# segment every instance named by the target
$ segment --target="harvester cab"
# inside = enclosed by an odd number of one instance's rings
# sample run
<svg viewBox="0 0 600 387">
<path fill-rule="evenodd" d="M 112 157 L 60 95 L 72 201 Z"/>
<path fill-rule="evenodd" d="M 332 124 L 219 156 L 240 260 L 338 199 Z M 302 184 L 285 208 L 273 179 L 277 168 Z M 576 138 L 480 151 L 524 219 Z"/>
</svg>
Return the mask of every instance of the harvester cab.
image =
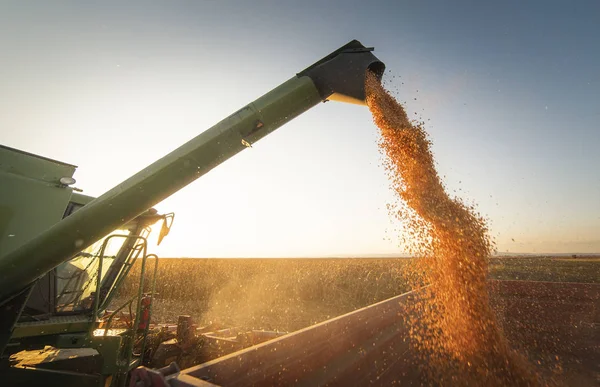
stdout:
<svg viewBox="0 0 600 387">
<path fill-rule="evenodd" d="M 160 215 L 155 209 L 151 209 L 77 253 L 74 257 L 58 266 L 36 281 L 32 292 L 18 321 L 45 321 L 56 315 L 92 314 L 96 296 L 99 297 L 99 312 L 103 311 L 110 305 L 136 259 L 140 257 L 146 247 L 153 226 L 162 220 L 163 228 L 169 229 L 174 214 Z M 94 199 L 74 192 L 63 217 L 67 217 Z"/>
<path fill-rule="evenodd" d="M 122 374 L 142 360 L 122 347 L 129 342 L 143 341 L 148 332 L 146 328 L 150 316 L 153 278 L 156 274 L 157 256 L 148 253 L 148 238 L 153 231 L 159 244 L 169 232 L 174 218 L 174 213 L 159 214 L 154 208 L 150 208 L 77 252 L 69 259 L 45 273 L 15 296 L 8 298 L 3 305 L 11 317 L 2 321 L 14 320 L 11 330 L 2 332 L 3 347 L 2 362 L 13 369 L 32 367 L 46 371 L 72 367 L 64 358 L 78 358 L 79 365 L 97 361 L 101 353 L 93 348 L 102 346 L 102 340 L 93 339 L 101 332 L 108 342 L 117 343 L 109 350 L 129 361 Z M 94 197 L 81 194 L 81 190 L 69 187 L 76 181 L 72 178 L 75 166 L 7 147 L 0 146 L 2 209 L 5 214 L 18 214 L 22 216 L 3 216 L 2 223 L 4 230 L 2 248 L 8 250 L 17 248 L 34 237 L 39 225 L 49 227 L 71 216 L 94 201 Z M 155 257 L 155 266 L 148 283 L 143 269 L 138 286 L 144 297 L 125 300 L 115 300 L 138 257 L 145 263 L 148 257 Z M 33 381 L 27 378 L 22 379 L 18 375 L 16 380 Z M 120 312 L 127 307 L 129 314 Z M 139 315 L 137 325 L 132 321 Z M 25 294 L 24 301 L 18 301 Z M 140 321 L 145 315 L 146 321 Z M 113 325 L 120 329 L 111 329 Z"/>
</svg>

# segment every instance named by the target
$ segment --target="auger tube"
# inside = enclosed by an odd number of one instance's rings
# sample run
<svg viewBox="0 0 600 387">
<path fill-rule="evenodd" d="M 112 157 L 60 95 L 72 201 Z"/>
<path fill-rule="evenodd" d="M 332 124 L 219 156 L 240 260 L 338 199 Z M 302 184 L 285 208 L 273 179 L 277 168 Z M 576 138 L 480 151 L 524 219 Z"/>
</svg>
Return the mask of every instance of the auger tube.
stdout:
<svg viewBox="0 0 600 387">
<path fill-rule="evenodd" d="M 0 258 L 0 302 L 24 288 L 58 265 L 68 260 L 80 251 L 176 192 L 223 162 L 294 118 L 321 102 L 329 99 L 364 104 L 365 96 L 364 84 L 365 72 L 369 70 L 381 77 L 386 66 L 372 54 L 371 49 L 354 40 L 298 74 L 266 94 L 237 111 L 217 124 L 121 183 L 70 216 L 62 220 L 33 239 Z"/>
</svg>

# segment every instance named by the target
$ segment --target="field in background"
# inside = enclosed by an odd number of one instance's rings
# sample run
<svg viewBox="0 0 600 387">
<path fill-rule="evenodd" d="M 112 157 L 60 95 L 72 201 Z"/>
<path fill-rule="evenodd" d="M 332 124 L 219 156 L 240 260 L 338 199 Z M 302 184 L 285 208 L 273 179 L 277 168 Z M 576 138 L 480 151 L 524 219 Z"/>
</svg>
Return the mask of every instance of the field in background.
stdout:
<svg viewBox="0 0 600 387">
<path fill-rule="evenodd" d="M 199 325 L 214 323 L 230 326 L 286 331 L 293 331 L 388 298 L 407 291 L 402 275 L 402 270 L 408 259 L 189 259 L 170 258 L 160 259 L 153 316 L 154 322 L 175 322 L 179 314 L 192 315 Z M 600 257 L 552 258 L 538 257 L 507 257 L 490 259 L 490 277 L 498 279 L 575 282 L 600 282 Z M 135 286 L 139 280 L 140 266 L 138 261 L 134 267 L 115 305 L 119 302 L 135 294 Z M 153 268 L 153 262 L 149 262 L 148 268 Z"/>
<path fill-rule="evenodd" d="M 494 258 L 490 260 L 490 276 L 495 279 L 504 280 L 554 281 L 559 282 L 577 282 L 600 283 L 600 256 L 589 256 L 579 255 L 575 259 L 567 256 L 553 257 L 512 257 Z"/>
</svg>

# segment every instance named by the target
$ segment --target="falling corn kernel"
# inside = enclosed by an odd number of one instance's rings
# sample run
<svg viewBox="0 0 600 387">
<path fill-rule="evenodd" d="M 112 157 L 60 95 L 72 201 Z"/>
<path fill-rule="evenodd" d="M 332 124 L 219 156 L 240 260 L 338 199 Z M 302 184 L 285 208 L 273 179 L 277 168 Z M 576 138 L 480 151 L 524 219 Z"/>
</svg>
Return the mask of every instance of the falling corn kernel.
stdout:
<svg viewBox="0 0 600 387">
<path fill-rule="evenodd" d="M 475 210 L 458 199 L 449 197 L 436 171 L 430 140 L 422 124 L 411 122 L 402 106 L 384 88 L 375 76 L 369 73 L 366 78 L 367 104 L 380 131 L 379 148 L 384 157 L 384 166 L 397 202 L 390 206 L 390 215 L 399 219 L 410 237 L 405 248 L 417 258 L 405 275 L 414 288 L 421 288 L 424 283 L 434 285 L 420 290 L 422 296 L 405 318 L 410 327 L 410 341 L 421 362 L 429 367 L 427 375 L 439 384 L 446 385 L 450 379 L 452 385 L 528 386 L 541 384 L 539 378 L 524 357 L 512 350 L 499 329 L 489 302 L 487 287 L 487 260 L 494 248 L 485 220 Z"/>
</svg>

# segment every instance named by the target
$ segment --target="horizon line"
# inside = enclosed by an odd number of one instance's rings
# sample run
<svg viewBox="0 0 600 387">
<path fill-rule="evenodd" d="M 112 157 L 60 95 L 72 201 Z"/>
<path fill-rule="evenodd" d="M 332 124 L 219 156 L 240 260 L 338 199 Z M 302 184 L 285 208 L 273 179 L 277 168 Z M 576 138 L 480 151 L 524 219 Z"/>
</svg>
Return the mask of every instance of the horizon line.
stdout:
<svg viewBox="0 0 600 387">
<path fill-rule="evenodd" d="M 406 254 L 349 254 L 345 255 L 341 254 L 334 254 L 336 255 L 308 256 L 289 256 L 267 257 L 244 256 L 216 257 L 203 257 L 181 256 L 180 257 L 172 256 L 158 257 L 162 259 L 401 259 L 412 258 L 413 256 Z M 562 257 L 575 255 L 581 257 L 600 257 L 600 253 L 517 253 L 505 252 L 503 253 L 495 253 L 490 256 L 495 257 L 513 257 L 517 256 L 530 257 Z"/>
</svg>

